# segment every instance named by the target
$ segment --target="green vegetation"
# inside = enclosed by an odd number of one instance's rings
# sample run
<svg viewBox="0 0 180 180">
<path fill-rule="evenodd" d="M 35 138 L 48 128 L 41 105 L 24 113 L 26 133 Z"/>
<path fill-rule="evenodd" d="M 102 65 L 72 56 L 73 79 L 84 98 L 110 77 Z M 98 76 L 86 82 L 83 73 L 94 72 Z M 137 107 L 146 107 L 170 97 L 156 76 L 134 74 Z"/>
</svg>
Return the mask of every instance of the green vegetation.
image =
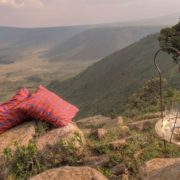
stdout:
<svg viewBox="0 0 180 180">
<path fill-rule="evenodd" d="M 48 131 L 52 129 L 53 129 L 53 125 L 49 124 L 45 122 L 39 121 L 36 120 L 37 125 L 36 128 L 36 136 L 39 136 L 44 134 Z"/>
<path fill-rule="evenodd" d="M 9 175 L 13 177 L 13 179 L 20 179 L 18 180 L 25 179 L 30 179 L 28 178 L 43 171 L 52 168 L 59 167 L 64 165 L 68 165 L 73 166 L 78 165 L 78 161 L 80 157 L 77 153 L 77 151 L 74 144 L 74 139 L 72 139 L 72 142 L 66 142 L 68 141 L 62 139 L 57 145 L 53 147 L 48 147 L 51 149 L 46 149 L 48 150 L 41 152 L 43 153 L 38 152 L 35 143 L 31 141 L 27 147 L 21 147 L 17 144 L 15 144 L 16 148 L 15 154 L 9 149 L 8 148 L 4 150 L 4 158 L 5 158 L 7 162 L 6 163 L 9 167 L 10 168 Z M 79 134 L 76 134 L 74 138 L 79 138 Z M 79 141 L 81 141 L 80 138 Z"/>
<path fill-rule="evenodd" d="M 107 174 L 108 177 L 109 175 L 110 169 L 114 166 L 119 164 L 123 164 L 128 170 L 129 171 L 130 179 L 139 179 L 139 167 L 145 162 L 154 158 L 170 158 L 179 157 L 180 155 L 179 148 L 175 145 L 168 143 L 167 142 L 165 147 L 164 145 L 164 141 L 160 140 L 157 136 L 153 129 L 149 129 L 148 131 L 142 132 L 135 131 L 131 132 L 131 139 L 130 137 L 128 141 L 127 139 L 127 144 L 119 150 L 112 150 L 107 144 L 106 140 L 100 141 L 94 139 L 93 142 L 91 139 L 91 143 L 95 146 L 92 146 L 92 148 L 98 151 L 94 151 L 100 155 L 105 155 L 109 157 L 110 159 L 108 163 L 100 168 L 100 170 L 98 166 L 98 168 L 102 173 Z"/>
<path fill-rule="evenodd" d="M 10 165 L 10 170 L 11 168 L 10 174 L 16 179 L 27 179 L 33 174 L 40 172 L 41 168 L 39 162 L 37 158 L 37 149 L 36 145 L 32 142 L 31 141 L 27 147 L 19 147 L 19 145 L 17 144 L 15 144 L 16 148 L 16 151 L 14 155 L 12 155 L 12 153 L 10 149 L 5 149 L 4 152 L 4 156 Z"/>
<path fill-rule="evenodd" d="M 105 176 L 109 178 L 111 175 L 111 171 L 107 168 L 101 167 L 97 167 L 98 172 L 99 171 Z"/>
<path fill-rule="evenodd" d="M 77 132 L 70 143 L 63 139 L 61 139 L 59 143 L 52 147 L 49 147 L 41 153 L 37 151 L 37 147 L 33 141 L 29 143 L 28 147 L 20 147 L 16 143 L 16 150 L 14 155 L 10 149 L 4 149 L 4 157 L 7 161 L 7 165 L 10 169 L 9 175 L 14 179 L 27 179 L 31 176 L 35 175 L 45 170 L 58 167 L 67 166 L 65 165 L 74 166 L 79 166 L 86 165 L 87 159 L 91 156 L 98 156 L 102 155 L 110 159 L 105 163 L 97 165 L 97 170 L 99 171 L 109 178 L 112 174 L 111 168 L 117 165 L 121 165 L 128 170 L 130 179 L 139 180 L 141 176 L 139 169 L 145 162 L 154 158 L 174 158 L 180 156 L 179 148 L 175 145 L 168 143 L 164 147 L 164 141 L 160 140 L 157 136 L 153 128 L 151 126 L 148 130 L 142 131 L 138 131 L 134 130 L 130 132 L 123 132 L 122 126 L 118 126 L 107 129 L 107 133 L 103 139 L 99 140 L 93 133 L 87 137 L 87 145 L 82 154 L 79 155 L 75 146 L 74 142 L 78 140 L 80 143 L 82 140 Z M 122 138 L 126 138 L 126 143 L 122 146 L 117 149 L 112 148 L 110 141 L 111 142 L 115 140 L 124 139 Z"/>
<path fill-rule="evenodd" d="M 91 66 L 81 73 L 74 78 L 61 83 L 57 81 L 52 82 L 48 87 L 64 97 L 69 101 L 76 105 L 80 108 L 80 112 L 78 118 L 100 114 L 114 117 L 122 113 L 125 109 L 126 103 L 128 98 L 136 91 L 142 87 L 144 83 L 153 77 L 157 77 L 158 75 L 153 63 L 153 59 L 154 53 L 159 49 L 158 40 L 158 34 L 154 34 L 156 35 L 151 35 L 132 45 L 117 52 L 107 57 Z M 166 53 L 162 53 L 159 60 L 159 65 L 161 68 L 163 73 L 163 77 L 167 79 L 168 86 L 174 88 L 180 87 L 179 75 L 177 66 L 173 62 L 173 61 Z"/>
<path fill-rule="evenodd" d="M 160 100 L 159 91 L 160 93 L 159 84 L 159 78 L 153 78 L 153 79 L 146 82 L 144 86 L 131 96 L 128 99 L 126 103 L 125 108 L 124 115 L 127 117 L 132 117 L 137 116 L 135 117 L 151 112 L 156 112 L 160 111 Z M 168 88 L 167 85 L 167 81 L 164 79 L 162 83 L 164 87 L 162 88 L 164 89 L 163 94 L 164 92 L 163 97 L 164 97 L 163 101 L 165 104 L 165 106 L 169 106 L 173 104 L 174 103 L 179 103 L 180 101 L 180 91 L 177 90 L 172 88 Z"/>
<path fill-rule="evenodd" d="M 170 28 L 165 28 L 161 30 L 159 37 L 159 43 L 162 48 L 165 47 L 173 47 L 179 50 L 180 52 L 180 22 L 174 26 Z M 172 51 L 167 51 L 170 52 Z"/>
</svg>

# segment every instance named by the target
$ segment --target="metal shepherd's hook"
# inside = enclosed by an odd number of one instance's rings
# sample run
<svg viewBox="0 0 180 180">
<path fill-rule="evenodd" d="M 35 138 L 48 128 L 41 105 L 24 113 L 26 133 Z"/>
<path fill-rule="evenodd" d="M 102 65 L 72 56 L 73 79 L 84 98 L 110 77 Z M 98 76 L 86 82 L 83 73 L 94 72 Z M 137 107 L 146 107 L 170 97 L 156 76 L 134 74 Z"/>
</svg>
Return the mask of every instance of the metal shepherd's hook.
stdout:
<svg viewBox="0 0 180 180">
<path fill-rule="evenodd" d="M 161 51 L 166 51 L 173 52 L 176 54 L 172 57 L 178 58 L 180 56 L 180 52 L 175 48 L 171 47 L 164 47 L 166 48 L 162 48 L 157 51 L 154 56 L 154 64 L 158 72 L 159 76 L 159 80 L 160 94 L 160 107 L 162 122 L 163 120 L 163 101 L 162 86 L 162 74 L 160 69 L 157 63 L 157 59 L 158 55 Z M 179 72 L 180 70 L 180 65 L 179 67 Z"/>
</svg>

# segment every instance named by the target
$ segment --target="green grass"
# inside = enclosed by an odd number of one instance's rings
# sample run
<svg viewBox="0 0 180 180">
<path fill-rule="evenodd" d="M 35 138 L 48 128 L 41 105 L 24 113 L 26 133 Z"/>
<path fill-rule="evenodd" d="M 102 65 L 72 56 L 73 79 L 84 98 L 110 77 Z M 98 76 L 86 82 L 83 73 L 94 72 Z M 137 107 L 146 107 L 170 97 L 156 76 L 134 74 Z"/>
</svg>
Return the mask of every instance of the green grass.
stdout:
<svg viewBox="0 0 180 180">
<path fill-rule="evenodd" d="M 112 150 L 108 144 L 109 139 L 104 138 L 106 139 L 100 141 L 97 139 L 93 139 L 91 138 L 89 139 L 92 144 L 91 149 L 91 151 L 97 155 L 104 155 L 108 156 L 110 160 L 109 161 L 106 165 L 101 167 L 101 168 L 106 170 L 106 169 L 110 170 L 113 166 L 115 166 L 119 164 L 124 164 L 124 166 L 128 169 L 130 178 L 135 179 L 139 179 L 139 169 L 144 163 L 145 162 L 150 160 L 154 158 L 171 158 L 180 157 L 179 147 L 176 146 L 167 142 L 165 147 L 164 145 L 164 141 L 158 138 L 155 132 L 151 127 L 149 130 L 143 132 L 133 131 L 132 131 L 130 135 L 131 137 L 127 142 L 127 144 L 119 150 Z M 117 138 L 118 137 L 114 137 L 116 140 Z M 113 137 L 110 138 L 113 140 Z"/>
<path fill-rule="evenodd" d="M 31 176 L 35 175 L 47 169 L 55 168 L 65 166 L 67 165 L 72 166 L 82 166 L 86 165 L 86 161 L 87 157 L 92 156 L 97 156 L 104 155 L 109 158 L 109 161 L 106 163 L 97 167 L 98 172 L 99 171 L 109 178 L 112 175 L 111 170 L 114 166 L 121 164 L 128 170 L 130 179 L 139 180 L 140 174 L 139 168 L 146 162 L 154 158 L 171 158 L 180 157 L 180 153 L 179 148 L 175 145 L 168 143 L 164 147 L 164 141 L 158 138 L 155 132 L 152 128 L 143 132 L 131 131 L 126 137 L 130 136 L 126 144 L 118 150 L 114 150 L 110 147 L 109 142 L 125 137 L 120 132 L 120 127 L 116 132 L 113 128 L 106 134 L 105 139 L 99 140 L 93 136 L 87 137 L 87 145 L 81 155 L 78 155 L 76 149 L 74 145 L 74 140 L 82 141 L 78 134 L 75 135 L 71 142 L 67 142 L 66 140 L 62 140 L 55 146 L 51 147 L 45 151 L 41 154 L 37 149 L 36 145 L 31 141 L 27 147 L 21 147 L 16 143 L 16 151 L 14 155 L 12 153 L 10 149 L 4 149 L 4 156 L 10 169 L 10 175 L 15 179 L 27 179 Z M 119 130 L 119 134 L 117 133 Z"/>
<path fill-rule="evenodd" d="M 18 180 L 24 179 L 28 179 L 31 175 L 35 173 L 39 173 L 41 171 L 41 167 L 38 160 L 37 155 L 38 154 L 36 145 L 32 142 L 31 141 L 27 147 L 20 147 L 17 143 L 16 146 L 16 150 L 15 154 L 12 155 L 10 149 L 5 149 L 4 151 L 4 155 L 5 159 L 9 162 L 10 166 L 10 170 L 9 174 L 16 179 L 20 179 Z"/>
<path fill-rule="evenodd" d="M 75 134 L 74 138 L 70 141 L 68 142 L 65 140 L 61 139 L 59 143 L 52 147 L 47 148 L 47 149 L 42 152 L 38 152 L 36 145 L 33 141 L 30 142 L 27 147 L 22 147 L 17 144 L 15 145 L 16 147 L 15 153 L 14 153 L 9 149 L 8 148 L 4 150 L 4 157 L 6 161 L 6 164 L 9 168 L 9 175 L 14 179 L 24 180 L 28 179 L 32 176 L 37 174 L 43 171 L 51 168 L 60 167 L 65 165 L 74 166 L 79 165 L 78 161 L 80 160 L 80 155 L 77 154 L 77 150 L 74 143 L 77 139 L 80 143 L 82 141 L 80 137 L 79 139 L 79 134 Z"/>
</svg>

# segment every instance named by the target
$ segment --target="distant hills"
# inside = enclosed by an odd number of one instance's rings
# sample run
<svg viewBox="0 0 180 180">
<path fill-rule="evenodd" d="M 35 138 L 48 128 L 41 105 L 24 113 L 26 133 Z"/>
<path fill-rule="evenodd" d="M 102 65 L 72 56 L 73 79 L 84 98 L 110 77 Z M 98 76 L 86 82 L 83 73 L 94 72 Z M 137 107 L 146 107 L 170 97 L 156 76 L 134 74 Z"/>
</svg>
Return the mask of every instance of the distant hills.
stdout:
<svg viewBox="0 0 180 180">
<path fill-rule="evenodd" d="M 41 59 L 54 60 L 58 61 L 73 60 L 98 60 L 120 49 L 125 47 L 146 36 L 146 35 L 158 32 L 162 27 L 172 25 L 170 24 L 175 24 L 178 20 L 180 13 L 176 13 L 168 15 L 154 18 L 123 22 L 101 24 L 73 26 L 59 27 L 35 28 L 0 27 L 0 64 L 7 64 L 12 63 L 20 59 L 24 59 L 32 54 L 36 54 Z"/>
<path fill-rule="evenodd" d="M 177 23 L 178 23 L 180 16 L 180 12 L 176 12 L 176 13 L 165 15 L 161 15 L 163 16 L 156 17 L 145 19 L 142 18 L 142 19 L 134 21 L 129 21 L 117 23 L 112 23 L 114 24 L 124 26 L 130 26 L 128 25 L 138 26 L 136 25 L 140 26 L 144 25 L 145 26 L 149 25 L 150 26 L 154 25 L 169 26 L 173 25 Z"/>
<path fill-rule="evenodd" d="M 80 32 L 84 30 L 86 28 L 84 27 L 80 27 L 76 26 L 78 27 L 66 27 L 44 28 L 36 28 L 30 29 L 22 28 L 4 27 L 0 27 L 0 63 L 7 64 L 23 58 L 23 57 L 28 59 L 28 55 L 32 53 L 46 50 L 54 46 L 58 43 L 58 44 L 62 42 Z"/>
<path fill-rule="evenodd" d="M 110 55 L 98 62 L 94 64 L 78 75 L 76 77 L 61 83 L 57 81 L 52 82 L 49 86 L 50 88 L 70 101 L 80 107 L 80 116 L 89 116 L 97 114 L 102 114 L 110 116 L 120 114 L 124 110 L 124 106 L 128 97 L 139 88 L 141 87 L 144 82 L 157 75 L 153 63 L 153 56 L 155 52 L 159 49 L 157 37 L 158 37 L 158 33 L 153 35 L 150 35 L 143 39 L 129 46 Z M 178 68 L 173 64 L 171 59 L 170 59 L 167 54 L 163 54 L 159 57 L 162 61 L 159 61 L 164 75 L 170 80 L 170 84 L 176 86 L 180 87 Z"/>
<path fill-rule="evenodd" d="M 50 61 L 54 60 L 58 61 L 73 60 L 91 60 L 98 60 L 132 43 L 149 34 L 157 32 L 163 27 L 161 26 L 147 26 L 135 27 L 137 26 L 127 27 L 111 26 L 109 23 L 105 26 L 101 25 L 77 26 L 63 27 L 41 28 L 34 28 L 30 29 L 22 28 L 0 27 L 0 64 L 8 64 L 18 60 L 26 58 L 30 55 L 35 53 L 41 59 L 45 59 Z"/>
<path fill-rule="evenodd" d="M 57 61 L 61 59 L 67 60 L 71 60 L 75 61 L 79 60 L 83 61 L 88 60 L 99 60 L 108 55 L 133 43 L 146 36 L 146 35 L 154 33 L 159 31 L 163 27 L 161 26 L 140 26 L 122 27 L 110 26 L 108 27 L 100 27 L 86 30 L 76 35 L 64 42 L 56 46 L 49 50 L 48 51 L 45 55 L 46 58 L 50 60 L 55 60 Z"/>
<path fill-rule="evenodd" d="M 63 27 L 35 28 L 26 28 L 6 27 L 0 27 L 0 44 L 4 43 L 8 45 L 14 45 L 18 46 L 23 45 L 29 45 L 33 46 L 42 45 L 43 43 L 47 44 L 49 41 L 49 44 L 53 44 L 60 43 L 71 37 L 76 34 L 86 29 L 86 27 L 84 26 L 71 26 L 67 27 Z"/>
</svg>

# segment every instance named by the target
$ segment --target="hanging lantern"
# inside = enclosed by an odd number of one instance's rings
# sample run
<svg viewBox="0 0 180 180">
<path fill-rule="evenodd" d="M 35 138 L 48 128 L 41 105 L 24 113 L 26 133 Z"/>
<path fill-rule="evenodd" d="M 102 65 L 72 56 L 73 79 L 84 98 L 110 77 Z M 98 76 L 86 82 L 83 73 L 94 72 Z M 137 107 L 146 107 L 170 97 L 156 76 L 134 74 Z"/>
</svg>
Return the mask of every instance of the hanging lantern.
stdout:
<svg viewBox="0 0 180 180">
<path fill-rule="evenodd" d="M 157 61 L 158 54 L 162 51 L 166 51 L 170 52 L 174 54 L 173 58 L 175 61 L 173 62 L 177 62 L 180 55 L 180 52 L 176 49 L 172 47 L 166 47 L 168 48 L 163 48 L 159 50 L 155 53 L 154 60 L 154 64 L 158 72 L 159 76 L 159 86 L 160 104 L 161 118 L 156 124 L 155 128 L 156 132 L 160 138 L 161 137 L 164 140 L 175 144 L 180 145 L 180 104 L 175 104 L 168 108 L 166 107 L 164 113 L 163 89 L 162 91 L 162 74 L 160 69 L 156 61 Z M 180 68 L 179 69 L 180 71 Z"/>
</svg>

